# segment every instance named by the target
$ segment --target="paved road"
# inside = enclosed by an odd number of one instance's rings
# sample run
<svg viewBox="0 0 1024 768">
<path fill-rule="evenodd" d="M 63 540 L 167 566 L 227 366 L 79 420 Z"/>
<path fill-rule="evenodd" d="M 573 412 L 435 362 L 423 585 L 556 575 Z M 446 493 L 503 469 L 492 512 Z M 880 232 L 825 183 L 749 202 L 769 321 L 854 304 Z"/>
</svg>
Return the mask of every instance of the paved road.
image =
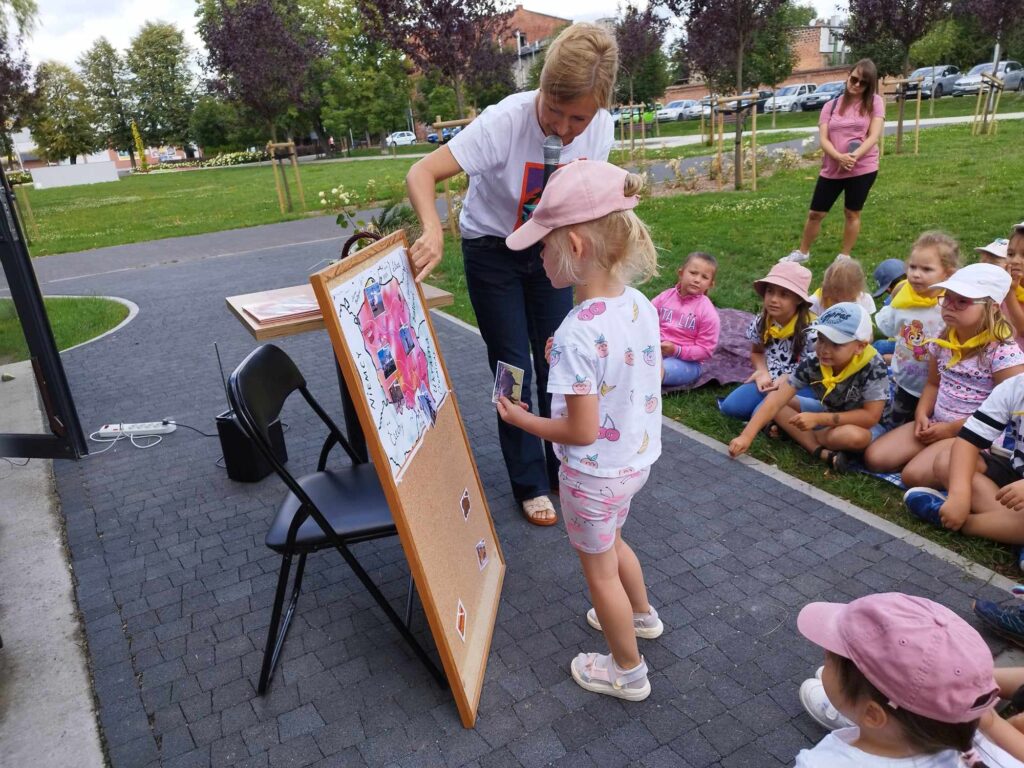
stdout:
<svg viewBox="0 0 1024 768">
<path fill-rule="evenodd" d="M 279 562 L 262 544 L 282 488 L 272 478 L 253 485 L 232 483 L 218 466 L 219 442 L 182 428 L 149 451 L 126 447 L 55 467 L 106 745 L 113 768 L 209 766 L 651 766 L 784 766 L 823 735 L 797 703 L 797 686 L 820 662 L 821 653 L 795 633 L 795 612 L 812 599 L 846 600 L 873 591 L 899 589 L 937 599 L 966 615 L 973 594 L 1003 600 L 1007 593 L 974 580 L 952 564 L 868 525 L 788 481 L 781 482 L 674 431 L 665 430 L 664 452 L 625 529 L 644 563 L 651 594 L 669 630 L 643 647 L 652 672 L 653 695 L 635 705 L 585 693 L 571 681 L 566 666 L 576 652 L 601 647 L 583 616 L 589 604 L 582 576 L 562 529 L 529 527 L 516 511 L 500 459 L 484 347 L 476 334 L 441 318 L 436 323 L 509 568 L 475 731 L 462 729 L 451 698 L 434 686 L 334 552 L 312 556 L 294 625 L 269 695 L 257 698 L 254 689 Z M 168 416 L 208 432 L 225 402 L 211 344 L 218 340 L 227 365 L 234 366 L 255 344 L 224 307 L 223 296 L 300 281 L 309 265 L 334 253 L 336 243 L 318 240 L 315 221 L 300 229 L 263 230 L 263 242 L 292 237 L 306 244 L 254 249 L 253 230 L 164 243 L 179 259 L 52 285 L 61 291 L 124 296 L 140 306 L 139 316 L 121 331 L 63 356 L 85 429 L 113 420 L 142 421 Z M 338 411 L 331 347 L 324 333 L 315 333 L 282 341 L 326 406 Z M 358 553 L 391 600 L 403 599 L 407 570 L 399 544 L 362 545 Z M 314 465 L 321 435 L 302 411 L 285 409 L 289 462 L 295 470 Z"/>
</svg>

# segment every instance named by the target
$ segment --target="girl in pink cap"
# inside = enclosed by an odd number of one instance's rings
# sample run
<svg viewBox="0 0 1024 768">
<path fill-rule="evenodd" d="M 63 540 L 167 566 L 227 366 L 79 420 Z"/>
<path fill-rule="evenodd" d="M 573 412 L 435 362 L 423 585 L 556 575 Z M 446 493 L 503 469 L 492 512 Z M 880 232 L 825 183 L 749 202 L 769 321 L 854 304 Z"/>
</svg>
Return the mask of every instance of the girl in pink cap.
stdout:
<svg viewBox="0 0 1024 768">
<path fill-rule="evenodd" d="M 644 281 L 656 273 L 657 255 L 647 228 L 633 212 L 643 179 L 609 163 L 580 160 L 554 172 L 531 219 L 505 240 L 511 250 L 527 249 L 542 240 L 544 270 L 554 287 L 575 286 L 576 304 L 555 332 L 547 352 L 550 368 L 547 390 L 552 396 L 551 418 L 537 416 L 501 397 L 497 407 L 502 421 L 553 443 L 560 461 L 559 498 L 570 543 L 576 549 L 595 605 L 586 615 L 587 623 L 604 633 L 611 653 L 580 653 L 571 663 L 572 678 L 584 689 L 632 701 L 642 700 L 650 694 L 646 663 L 638 651 L 637 637 L 654 638 L 663 632 L 663 624 L 648 599 L 639 559 L 620 534 L 634 496 L 642 489 L 661 450 L 661 359 L 658 312 L 630 283 Z"/>
<path fill-rule="evenodd" d="M 745 421 L 749 420 L 768 394 L 778 388 L 779 382 L 785 380 L 805 357 L 814 355 L 815 332 L 810 327 L 813 316 L 810 312 L 811 299 L 808 293 L 812 277 L 810 270 L 798 264 L 783 262 L 773 266 L 767 275 L 753 284 L 754 289 L 763 299 L 762 313 L 751 322 L 745 334 L 751 342 L 751 361 L 754 371 L 748 380 L 719 402 L 719 408 L 725 415 Z M 777 427 L 769 425 L 773 437 L 777 435 Z M 802 392 L 799 394 L 812 397 L 812 393 Z"/>
<path fill-rule="evenodd" d="M 1019 733 L 992 712 L 1001 691 L 995 679 L 991 652 L 979 633 L 950 609 L 927 599 L 897 592 L 864 596 L 847 604 L 811 603 L 798 614 L 797 627 L 802 634 L 825 651 L 825 664 L 818 679 L 806 680 L 800 691 L 801 701 L 817 722 L 836 729 L 813 748 L 798 753 L 795 768 L 960 768 L 977 764 L 975 748 L 984 753 L 987 768 L 1020 765 L 1013 755 L 1020 747 Z M 834 709 L 829 719 L 821 718 L 818 710 Z M 989 738 L 979 736 L 980 728 Z"/>
</svg>

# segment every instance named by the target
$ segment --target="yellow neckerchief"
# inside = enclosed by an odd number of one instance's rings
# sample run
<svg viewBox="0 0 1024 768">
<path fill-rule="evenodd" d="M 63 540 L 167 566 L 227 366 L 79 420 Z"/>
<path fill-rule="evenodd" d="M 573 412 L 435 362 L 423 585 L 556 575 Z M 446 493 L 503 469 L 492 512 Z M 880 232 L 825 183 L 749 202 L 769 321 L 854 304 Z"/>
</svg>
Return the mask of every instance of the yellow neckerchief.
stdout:
<svg viewBox="0 0 1024 768">
<path fill-rule="evenodd" d="M 928 297 L 918 294 L 909 283 L 908 281 L 903 281 L 896 289 L 890 302 L 890 306 L 894 309 L 925 308 L 933 307 L 937 305 L 938 297 Z"/>
<path fill-rule="evenodd" d="M 763 343 L 768 343 L 769 339 L 781 340 L 789 338 L 793 336 L 799 314 L 799 309 L 786 324 L 782 326 L 766 318 L 766 327 L 763 332 Z"/>
<path fill-rule="evenodd" d="M 832 367 L 819 363 L 819 368 L 823 377 L 820 383 L 825 387 L 825 392 L 821 399 L 822 403 L 838 384 L 854 375 L 866 366 L 877 355 L 877 351 L 870 343 L 862 351 L 855 355 L 841 372 L 834 374 Z"/>
<path fill-rule="evenodd" d="M 997 340 L 991 331 L 985 330 L 963 342 L 959 341 L 955 329 L 950 328 L 948 335 L 948 340 L 938 339 L 927 339 L 926 343 L 930 342 L 952 351 L 952 354 L 946 370 L 954 367 L 961 361 L 964 351 L 987 345 Z"/>
<path fill-rule="evenodd" d="M 1015 295 L 1017 299 L 1020 303 L 1024 304 L 1024 286 L 1018 285 L 1015 288 Z"/>
</svg>

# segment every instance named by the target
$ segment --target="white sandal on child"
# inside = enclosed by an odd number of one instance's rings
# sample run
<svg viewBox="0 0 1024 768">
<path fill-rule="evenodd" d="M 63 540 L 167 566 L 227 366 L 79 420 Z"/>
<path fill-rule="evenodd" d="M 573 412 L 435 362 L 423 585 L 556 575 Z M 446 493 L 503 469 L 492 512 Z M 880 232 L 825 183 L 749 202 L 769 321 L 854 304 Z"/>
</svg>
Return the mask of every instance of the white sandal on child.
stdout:
<svg viewBox="0 0 1024 768">
<path fill-rule="evenodd" d="M 576 683 L 586 690 L 632 701 L 641 701 L 650 695 L 651 687 L 647 677 L 648 668 L 643 658 L 638 666 L 629 670 L 617 671 L 611 654 L 581 653 L 571 662 L 571 673 Z"/>
<path fill-rule="evenodd" d="M 633 614 L 634 629 L 636 637 L 646 639 L 653 639 L 659 637 L 663 632 L 664 626 L 655 609 L 652 606 L 650 612 L 646 614 Z M 603 631 L 594 608 L 590 608 L 585 617 L 589 625 L 599 631 Z"/>
</svg>

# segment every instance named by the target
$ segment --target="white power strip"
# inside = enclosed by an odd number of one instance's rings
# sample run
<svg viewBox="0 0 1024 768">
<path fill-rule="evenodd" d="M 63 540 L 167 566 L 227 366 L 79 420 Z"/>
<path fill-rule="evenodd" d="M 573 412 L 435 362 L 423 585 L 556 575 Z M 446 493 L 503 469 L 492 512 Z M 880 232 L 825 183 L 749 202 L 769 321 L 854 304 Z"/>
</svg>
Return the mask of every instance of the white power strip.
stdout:
<svg viewBox="0 0 1024 768">
<path fill-rule="evenodd" d="M 103 424 L 96 433 L 99 438 L 106 439 L 135 436 L 168 434 L 174 432 L 178 426 L 172 422 L 159 422 L 131 423 Z"/>
</svg>

